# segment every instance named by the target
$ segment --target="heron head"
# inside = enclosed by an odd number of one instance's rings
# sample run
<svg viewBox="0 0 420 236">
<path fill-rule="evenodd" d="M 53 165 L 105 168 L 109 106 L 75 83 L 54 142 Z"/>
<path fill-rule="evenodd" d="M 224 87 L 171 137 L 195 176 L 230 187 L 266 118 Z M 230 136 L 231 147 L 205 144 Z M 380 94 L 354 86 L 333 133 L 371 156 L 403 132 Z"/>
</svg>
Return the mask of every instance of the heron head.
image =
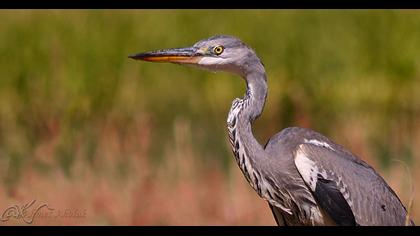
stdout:
<svg viewBox="0 0 420 236">
<path fill-rule="evenodd" d="M 195 43 L 192 47 L 168 49 L 142 53 L 128 56 L 133 59 L 154 62 L 168 62 L 180 64 L 184 64 L 197 66 L 201 68 L 213 71 L 226 71 L 242 75 L 246 74 L 247 68 L 250 64 L 251 66 L 254 59 L 260 62 L 254 51 L 246 45 L 240 40 L 232 36 L 220 35 L 205 39 Z"/>
</svg>

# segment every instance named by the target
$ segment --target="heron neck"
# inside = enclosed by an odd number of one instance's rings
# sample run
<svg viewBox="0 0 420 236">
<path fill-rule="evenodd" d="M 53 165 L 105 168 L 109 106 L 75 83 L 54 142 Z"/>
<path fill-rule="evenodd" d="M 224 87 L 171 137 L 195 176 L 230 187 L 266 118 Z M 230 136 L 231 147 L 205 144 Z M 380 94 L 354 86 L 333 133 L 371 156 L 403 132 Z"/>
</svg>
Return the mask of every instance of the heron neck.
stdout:
<svg viewBox="0 0 420 236">
<path fill-rule="evenodd" d="M 250 159 L 256 159 L 262 156 L 263 149 L 259 142 L 257 141 L 252 132 L 252 123 L 260 116 L 263 111 L 267 95 L 268 90 L 266 80 L 266 76 L 264 71 L 261 72 L 257 71 L 248 74 L 246 78 L 247 86 L 246 94 L 243 99 L 243 103 L 242 110 L 238 115 L 238 125 L 237 130 L 239 138 L 242 140 L 246 149 L 250 149 L 248 153 Z"/>
<path fill-rule="evenodd" d="M 248 101 L 249 105 L 244 107 L 244 110 L 248 116 L 250 122 L 252 122 L 260 116 L 263 110 L 265 103 L 268 91 L 265 72 L 255 71 L 257 72 L 252 72 L 246 76 L 247 87 L 246 94 L 244 100 Z"/>
<path fill-rule="evenodd" d="M 230 110 L 228 118 L 228 129 L 230 142 L 238 165 L 253 188 L 261 195 L 261 191 L 257 183 L 256 178 L 259 178 L 261 159 L 265 157 L 265 152 L 263 148 L 255 138 L 252 132 L 252 122 L 259 117 L 263 110 L 267 94 L 267 87 L 265 73 L 263 72 L 255 72 L 248 74 L 245 78 L 247 85 L 247 90 L 243 99 L 235 99 Z"/>
</svg>

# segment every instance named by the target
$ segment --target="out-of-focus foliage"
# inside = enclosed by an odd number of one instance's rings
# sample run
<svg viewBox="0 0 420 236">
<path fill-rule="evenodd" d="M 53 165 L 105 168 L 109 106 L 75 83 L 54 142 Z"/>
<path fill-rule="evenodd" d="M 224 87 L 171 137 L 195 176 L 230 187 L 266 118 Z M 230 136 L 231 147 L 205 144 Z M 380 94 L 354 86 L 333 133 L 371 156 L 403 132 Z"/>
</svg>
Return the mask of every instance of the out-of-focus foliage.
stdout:
<svg viewBox="0 0 420 236">
<path fill-rule="evenodd" d="M 255 122 L 254 133 L 263 145 L 274 133 L 288 126 L 300 126 L 314 129 L 329 136 L 383 171 L 394 164 L 391 159 L 399 159 L 413 166 L 420 154 L 420 69 L 420 11 L 396 10 L 142 10 L 5 10 L 0 12 L 0 167 L 0 177 L 8 188 L 26 184 L 20 180 L 24 170 L 31 169 L 48 176 L 59 169 L 69 178 L 73 178 L 75 163 L 81 160 L 94 175 L 120 177 L 122 186 L 134 167 L 133 156 L 140 155 L 152 163 L 148 168 L 158 169 L 167 161 L 178 154 L 173 152 L 181 147 L 181 153 L 188 149 L 198 165 L 214 165 L 229 172 L 235 164 L 227 143 L 225 125 L 226 116 L 233 98 L 242 96 L 245 87 L 242 80 L 230 74 L 212 73 L 178 65 L 143 63 L 127 59 L 128 55 L 142 51 L 191 45 L 197 41 L 218 34 L 236 35 L 256 50 L 266 67 L 269 83 L 269 95 L 263 115 Z M 104 147 L 116 144 L 121 148 L 112 153 L 112 159 L 105 159 Z"/>
</svg>

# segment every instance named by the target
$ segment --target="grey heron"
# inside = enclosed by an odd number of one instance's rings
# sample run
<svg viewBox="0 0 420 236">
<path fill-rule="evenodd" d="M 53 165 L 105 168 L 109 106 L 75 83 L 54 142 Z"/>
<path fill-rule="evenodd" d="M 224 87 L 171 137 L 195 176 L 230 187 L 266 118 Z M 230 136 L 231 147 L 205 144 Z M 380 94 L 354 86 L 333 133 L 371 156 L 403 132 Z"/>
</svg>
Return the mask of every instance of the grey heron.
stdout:
<svg viewBox="0 0 420 236">
<path fill-rule="evenodd" d="M 257 192 L 259 196 L 267 201 L 275 219 L 278 225 L 405 225 L 407 215 L 407 211 L 397 195 L 377 172 L 372 167 L 343 147 L 324 136 L 312 130 L 296 127 L 289 127 L 276 134 L 263 147 L 254 137 L 252 131 L 252 122 L 261 115 L 267 96 L 267 79 L 264 66 L 254 50 L 235 37 L 223 35 L 218 35 L 199 41 L 191 47 L 160 50 L 136 54 L 128 57 L 133 59 L 154 62 L 168 62 L 180 64 L 192 65 L 213 71 L 223 71 L 237 74 L 245 80 L 247 88 L 243 98 L 236 98 L 233 102 L 227 119 L 228 137 L 237 163 L 251 187 Z M 414 225 L 413 221 L 407 217 L 409 225 Z"/>
</svg>

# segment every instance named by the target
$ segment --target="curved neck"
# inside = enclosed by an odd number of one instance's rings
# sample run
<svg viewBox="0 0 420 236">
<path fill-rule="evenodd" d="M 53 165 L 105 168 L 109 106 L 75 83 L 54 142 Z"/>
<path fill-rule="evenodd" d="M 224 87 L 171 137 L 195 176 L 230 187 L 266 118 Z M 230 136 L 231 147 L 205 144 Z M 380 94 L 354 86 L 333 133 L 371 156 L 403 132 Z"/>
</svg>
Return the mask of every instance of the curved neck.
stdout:
<svg viewBox="0 0 420 236">
<path fill-rule="evenodd" d="M 267 95 L 268 90 L 266 80 L 266 76 L 264 71 L 260 72 L 253 72 L 247 75 L 245 79 L 247 83 L 247 89 L 245 97 L 244 95 L 244 100 L 247 100 L 249 104 L 243 108 L 244 112 L 248 114 L 249 122 L 251 122 L 258 118 L 262 112 L 264 107 Z"/>
<path fill-rule="evenodd" d="M 255 70 L 243 76 L 247 83 L 247 90 L 245 96 L 241 99 L 234 99 L 228 118 L 228 127 L 229 139 L 238 164 L 251 186 L 259 192 L 260 191 L 255 179 L 259 178 L 260 160 L 266 156 L 265 151 L 255 138 L 252 132 L 252 122 L 262 113 L 267 95 L 267 85 L 265 72 L 261 64 L 262 70 Z"/>
</svg>

